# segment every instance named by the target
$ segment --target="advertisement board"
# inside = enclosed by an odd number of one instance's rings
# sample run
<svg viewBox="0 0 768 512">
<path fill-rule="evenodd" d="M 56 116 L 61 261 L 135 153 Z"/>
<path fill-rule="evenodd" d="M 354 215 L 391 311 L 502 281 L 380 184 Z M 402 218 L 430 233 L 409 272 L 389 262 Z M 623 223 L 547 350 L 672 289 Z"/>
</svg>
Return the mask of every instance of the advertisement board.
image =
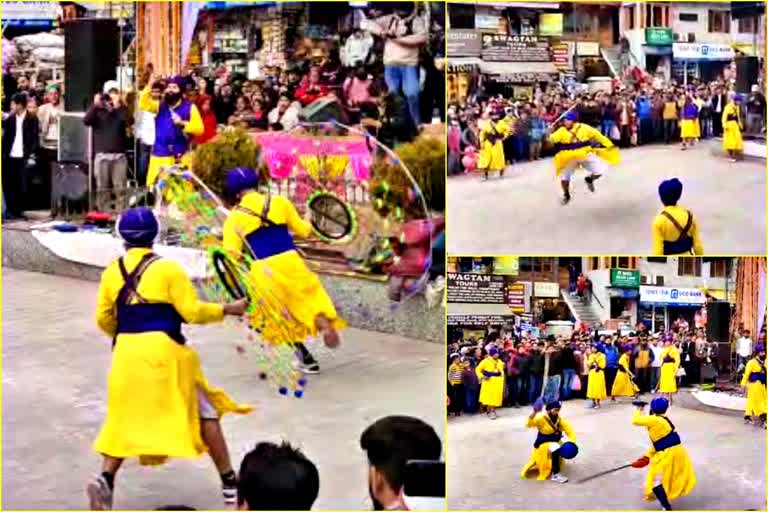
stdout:
<svg viewBox="0 0 768 512">
<path fill-rule="evenodd" d="M 483 33 L 481 50 L 483 60 L 492 61 L 515 62 L 550 62 L 549 46 L 547 40 L 534 36 L 523 36 Z"/>
<path fill-rule="evenodd" d="M 679 288 L 648 286 L 640 286 L 640 302 L 645 303 L 651 303 L 663 305 L 701 305 L 706 303 L 706 299 L 705 295 L 700 289 L 692 288 Z"/>
<path fill-rule="evenodd" d="M 477 304 L 505 304 L 505 293 L 506 277 L 501 275 L 493 275 L 469 273 L 448 273 L 447 288 L 448 286 L 448 303 L 454 303 Z"/>
</svg>

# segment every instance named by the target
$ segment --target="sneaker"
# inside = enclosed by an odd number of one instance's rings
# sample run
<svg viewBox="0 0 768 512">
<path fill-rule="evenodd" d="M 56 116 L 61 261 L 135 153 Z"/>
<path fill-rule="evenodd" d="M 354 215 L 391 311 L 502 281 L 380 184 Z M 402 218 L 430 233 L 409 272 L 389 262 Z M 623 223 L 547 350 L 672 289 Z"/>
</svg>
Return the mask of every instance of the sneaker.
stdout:
<svg viewBox="0 0 768 512">
<path fill-rule="evenodd" d="M 557 483 L 564 483 L 568 482 L 568 478 L 558 473 L 554 474 L 552 474 L 550 478 L 551 480 Z"/>
<path fill-rule="evenodd" d="M 318 374 L 320 371 L 319 364 L 316 362 L 297 362 L 296 368 L 300 371 L 306 374 Z"/>
<path fill-rule="evenodd" d="M 113 502 L 113 492 L 103 475 L 97 475 L 87 486 L 86 491 L 89 501 L 90 510 L 111 510 Z"/>
<path fill-rule="evenodd" d="M 563 205 L 567 205 L 570 201 L 572 196 L 568 195 L 561 198 L 561 204 Z"/>
<path fill-rule="evenodd" d="M 589 191 L 594 193 L 595 189 L 594 182 L 602 176 L 603 175 L 597 174 L 593 174 L 593 175 L 586 177 L 585 180 L 587 187 Z"/>
<path fill-rule="evenodd" d="M 232 505 L 236 503 L 237 499 L 237 487 L 233 485 L 225 484 L 222 487 L 222 493 L 224 500 L 225 504 Z"/>
</svg>

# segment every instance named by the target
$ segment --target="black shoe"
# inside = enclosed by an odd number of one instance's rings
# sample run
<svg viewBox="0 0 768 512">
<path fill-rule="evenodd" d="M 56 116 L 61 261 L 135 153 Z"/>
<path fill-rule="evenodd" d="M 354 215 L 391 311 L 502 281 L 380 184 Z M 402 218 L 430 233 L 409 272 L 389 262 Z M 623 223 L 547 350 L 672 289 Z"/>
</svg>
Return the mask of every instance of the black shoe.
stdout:
<svg viewBox="0 0 768 512">
<path fill-rule="evenodd" d="M 570 193 L 569 195 L 565 195 L 561 200 L 561 204 L 563 205 L 567 205 L 571 200 L 571 198 Z"/>
<path fill-rule="evenodd" d="M 594 181 L 595 181 L 601 177 L 601 175 L 592 175 L 585 178 L 585 181 L 589 190 L 589 191 L 594 193 L 595 191 Z"/>
</svg>

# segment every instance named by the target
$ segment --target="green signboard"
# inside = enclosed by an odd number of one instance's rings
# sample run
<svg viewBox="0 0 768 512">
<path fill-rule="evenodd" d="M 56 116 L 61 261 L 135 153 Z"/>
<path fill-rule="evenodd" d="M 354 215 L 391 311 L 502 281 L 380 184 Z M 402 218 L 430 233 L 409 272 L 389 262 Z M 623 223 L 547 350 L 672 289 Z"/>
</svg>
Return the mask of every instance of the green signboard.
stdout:
<svg viewBox="0 0 768 512">
<path fill-rule="evenodd" d="M 610 280 L 612 286 L 626 288 L 638 288 L 640 284 L 640 276 L 639 271 L 622 269 L 611 269 Z"/>
<path fill-rule="evenodd" d="M 647 45 L 658 46 L 672 45 L 674 41 L 672 29 L 670 28 L 645 28 L 645 40 Z"/>
</svg>

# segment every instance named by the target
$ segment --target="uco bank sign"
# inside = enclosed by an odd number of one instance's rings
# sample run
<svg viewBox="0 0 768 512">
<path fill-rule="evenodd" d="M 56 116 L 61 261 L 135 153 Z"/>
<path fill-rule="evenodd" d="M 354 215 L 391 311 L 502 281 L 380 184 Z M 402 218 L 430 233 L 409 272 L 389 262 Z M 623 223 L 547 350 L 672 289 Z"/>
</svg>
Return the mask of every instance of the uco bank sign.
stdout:
<svg viewBox="0 0 768 512">
<path fill-rule="evenodd" d="M 673 58 L 683 60 L 731 60 L 734 56 L 734 51 L 730 45 L 718 44 L 684 43 L 673 43 Z"/>
<path fill-rule="evenodd" d="M 701 305 L 707 302 L 704 294 L 701 290 L 694 288 L 678 288 L 647 286 L 640 286 L 640 302 L 647 303 L 665 304 L 674 305 Z"/>
</svg>

